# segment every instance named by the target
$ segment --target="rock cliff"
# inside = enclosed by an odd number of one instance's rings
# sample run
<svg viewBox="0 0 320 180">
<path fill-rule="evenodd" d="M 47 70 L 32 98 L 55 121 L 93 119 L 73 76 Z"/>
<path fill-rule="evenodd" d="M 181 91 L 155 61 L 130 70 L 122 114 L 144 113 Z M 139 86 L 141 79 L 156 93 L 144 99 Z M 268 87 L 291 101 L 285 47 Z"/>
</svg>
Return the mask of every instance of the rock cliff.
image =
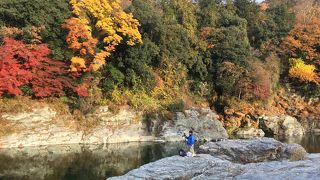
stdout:
<svg viewBox="0 0 320 180">
<path fill-rule="evenodd" d="M 216 117 L 217 115 L 209 109 L 191 109 L 184 112 L 176 112 L 174 118 L 165 122 L 158 122 L 160 131 L 160 135 L 149 131 L 149 128 L 141 112 L 137 112 L 128 108 L 124 108 L 115 113 L 111 111 L 108 107 L 101 107 L 93 113 L 88 115 L 85 120 L 88 125 L 84 128 L 78 126 L 78 120 L 72 119 L 71 115 L 62 116 L 52 109 L 46 106 L 39 108 L 35 108 L 30 112 L 13 113 L 3 114 L 1 121 L 5 121 L 13 130 L 4 135 L 0 136 L 0 148 L 20 147 L 29 146 L 60 144 L 69 144 L 86 143 L 93 144 L 110 143 L 160 140 L 165 141 L 180 141 L 184 140 L 180 134 L 187 131 L 191 128 L 194 128 L 199 140 L 208 140 L 226 138 L 228 137 L 226 131 Z M 159 119 L 157 121 L 164 121 Z"/>
</svg>

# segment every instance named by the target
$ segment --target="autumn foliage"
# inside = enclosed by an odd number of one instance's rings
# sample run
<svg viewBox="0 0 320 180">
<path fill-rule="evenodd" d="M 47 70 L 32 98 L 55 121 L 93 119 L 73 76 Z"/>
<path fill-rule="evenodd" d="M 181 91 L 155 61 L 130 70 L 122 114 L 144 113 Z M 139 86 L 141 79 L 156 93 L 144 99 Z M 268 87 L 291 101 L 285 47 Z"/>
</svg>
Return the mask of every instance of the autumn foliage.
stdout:
<svg viewBox="0 0 320 180">
<path fill-rule="evenodd" d="M 92 37 L 91 34 L 90 30 L 82 24 L 78 18 L 73 18 L 66 20 L 62 27 L 68 30 L 69 30 L 69 32 L 66 38 L 67 43 L 69 44 L 69 48 L 73 50 L 83 56 L 88 55 L 94 55 L 94 48 L 97 44 L 98 40 Z"/>
<path fill-rule="evenodd" d="M 142 42 L 141 35 L 138 30 L 139 22 L 135 19 L 134 19 L 132 14 L 124 12 L 121 6 L 121 2 L 118 0 L 107 1 L 85 0 L 79 1 L 75 0 L 71 0 L 70 3 L 75 17 L 68 19 L 62 27 L 69 31 L 66 40 L 69 45 L 69 48 L 74 50 L 77 57 L 73 57 L 71 60 L 71 71 L 76 72 L 87 70 L 92 71 L 97 71 L 101 66 L 105 64 L 105 59 L 111 55 L 111 54 L 121 42 L 125 41 L 126 44 L 132 46 L 136 44 L 136 42 Z M 98 41 L 97 39 L 101 39 L 104 47 L 101 50 L 96 47 Z M 94 52 L 95 47 L 98 52 Z"/>
<path fill-rule="evenodd" d="M 69 89 L 73 91 L 76 87 L 72 81 L 71 77 L 69 76 L 68 67 L 65 63 L 53 60 L 48 57 L 51 52 L 45 44 L 35 45 L 29 45 L 19 41 L 9 38 L 3 38 L 4 45 L 0 46 L 0 95 L 6 94 L 13 95 L 20 95 L 23 93 L 20 88 L 22 86 L 29 86 L 36 97 L 60 96 L 65 94 L 63 90 Z"/>
<path fill-rule="evenodd" d="M 0 95 L 4 94 L 8 94 L 17 95 L 22 94 L 22 91 L 18 88 L 22 86 L 22 85 L 27 84 L 31 81 L 32 77 L 32 72 L 30 71 L 32 67 L 37 65 L 37 58 L 41 57 L 41 52 L 33 53 L 35 49 L 29 49 L 22 43 L 9 38 L 4 38 L 5 45 L 0 47 Z M 36 49 L 41 49 L 44 47 L 40 46 Z"/>
<path fill-rule="evenodd" d="M 317 84 L 317 74 L 315 73 L 315 69 L 316 69 L 314 65 L 306 65 L 302 59 L 295 59 L 293 58 L 289 60 L 290 62 L 291 68 L 290 66 L 289 75 L 290 77 L 295 78 L 303 82 L 316 82 Z"/>
<path fill-rule="evenodd" d="M 320 39 L 320 10 L 319 3 L 315 5 L 311 5 L 301 8 L 297 16 L 297 21 L 294 27 L 290 32 L 283 42 L 283 47 L 288 54 L 292 57 L 298 58 L 301 57 L 310 61 L 312 61 L 316 64 L 320 65 L 320 47 L 319 43 Z"/>
</svg>

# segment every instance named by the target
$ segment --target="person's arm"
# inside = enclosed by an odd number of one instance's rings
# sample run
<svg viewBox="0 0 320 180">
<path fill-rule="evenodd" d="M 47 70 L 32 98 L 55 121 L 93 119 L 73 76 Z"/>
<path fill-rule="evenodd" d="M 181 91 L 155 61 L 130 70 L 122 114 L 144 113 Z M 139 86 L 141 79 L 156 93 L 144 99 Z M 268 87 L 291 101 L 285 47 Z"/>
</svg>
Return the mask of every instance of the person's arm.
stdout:
<svg viewBox="0 0 320 180">
<path fill-rule="evenodd" d="M 187 137 L 185 133 L 184 133 L 183 137 L 185 137 L 185 139 L 188 139 L 188 135 Z"/>
</svg>

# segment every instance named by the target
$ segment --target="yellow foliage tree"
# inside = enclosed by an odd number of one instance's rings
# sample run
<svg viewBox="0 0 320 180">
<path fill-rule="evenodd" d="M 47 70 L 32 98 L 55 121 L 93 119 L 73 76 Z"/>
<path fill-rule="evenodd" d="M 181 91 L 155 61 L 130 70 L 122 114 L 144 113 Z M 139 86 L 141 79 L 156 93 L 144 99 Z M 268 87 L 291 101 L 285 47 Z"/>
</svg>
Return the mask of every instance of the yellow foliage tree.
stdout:
<svg viewBox="0 0 320 180">
<path fill-rule="evenodd" d="M 93 61 L 85 64 L 90 64 L 87 69 L 95 71 L 99 69 L 105 63 L 105 59 L 109 56 L 124 39 L 127 45 L 132 46 L 138 43 L 142 43 L 141 35 L 138 29 L 140 25 L 138 20 L 134 19 L 132 13 L 126 13 L 121 6 L 120 0 L 70 0 L 70 4 L 72 8 L 72 11 L 75 17 L 71 19 L 77 19 L 77 22 L 81 24 L 85 29 L 86 31 L 90 33 L 90 37 L 85 38 L 85 40 L 91 39 L 94 35 L 98 39 L 102 39 L 104 46 L 103 50 L 95 54 L 93 58 L 84 57 L 88 61 Z M 79 29 L 73 28 L 69 28 L 69 36 L 76 35 L 75 31 Z M 84 55 L 86 53 L 83 49 L 81 55 Z M 70 47 L 71 43 L 68 42 Z M 92 32 L 97 32 L 95 34 Z"/>
<path fill-rule="evenodd" d="M 290 77 L 299 79 L 300 81 L 307 82 L 313 82 L 317 83 L 317 75 L 315 71 L 316 69 L 314 65 L 306 65 L 304 61 L 302 59 L 298 59 L 292 58 L 289 61 L 291 66 L 289 71 L 289 75 Z"/>
<path fill-rule="evenodd" d="M 71 72 L 82 72 L 86 70 L 86 66 L 85 61 L 83 58 L 79 57 L 75 56 L 77 57 L 72 57 L 71 62 Z"/>
</svg>

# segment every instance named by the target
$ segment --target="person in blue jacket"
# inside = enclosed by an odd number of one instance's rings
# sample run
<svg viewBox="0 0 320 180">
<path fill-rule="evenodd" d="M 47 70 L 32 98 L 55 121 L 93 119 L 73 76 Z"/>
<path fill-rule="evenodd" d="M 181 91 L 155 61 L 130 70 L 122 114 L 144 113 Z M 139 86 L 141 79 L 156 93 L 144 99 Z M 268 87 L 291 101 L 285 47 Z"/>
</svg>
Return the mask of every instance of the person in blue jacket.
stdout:
<svg viewBox="0 0 320 180">
<path fill-rule="evenodd" d="M 189 136 L 186 136 L 184 133 L 185 140 L 186 138 L 186 143 L 189 149 L 189 151 L 193 154 L 191 155 L 195 155 L 194 147 L 195 139 L 194 135 L 192 130 L 189 131 Z"/>
</svg>

